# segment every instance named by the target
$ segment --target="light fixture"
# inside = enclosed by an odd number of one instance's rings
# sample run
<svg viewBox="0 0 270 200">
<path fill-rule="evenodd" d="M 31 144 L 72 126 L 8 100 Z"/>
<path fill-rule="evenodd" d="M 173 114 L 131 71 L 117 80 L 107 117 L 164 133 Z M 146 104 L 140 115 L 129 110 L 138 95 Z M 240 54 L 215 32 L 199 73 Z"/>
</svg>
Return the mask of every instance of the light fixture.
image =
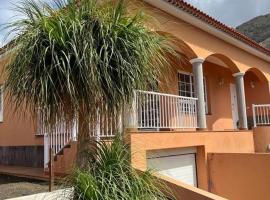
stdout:
<svg viewBox="0 0 270 200">
<path fill-rule="evenodd" d="M 225 83 L 224 78 L 219 78 L 219 84 L 220 86 L 224 85 L 224 81 Z"/>
<path fill-rule="evenodd" d="M 252 81 L 250 83 L 251 88 L 255 88 L 255 83 L 256 82 Z"/>
</svg>

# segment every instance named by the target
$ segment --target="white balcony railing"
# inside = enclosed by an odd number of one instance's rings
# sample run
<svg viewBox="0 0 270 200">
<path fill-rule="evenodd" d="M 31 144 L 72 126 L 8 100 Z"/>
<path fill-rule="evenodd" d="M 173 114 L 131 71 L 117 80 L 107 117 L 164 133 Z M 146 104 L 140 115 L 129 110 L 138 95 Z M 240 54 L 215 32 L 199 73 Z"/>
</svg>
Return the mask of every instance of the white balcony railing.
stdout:
<svg viewBox="0 0 270 200">
<path fill-rule="evenodd" d="M 38 115 L 38 120 L 37 135 L 44 135 L 44 167 L 47 168 L 49 161 L 49 153 L 51 148 L 55 156 L 60 152 L 68 145 L 72 142 L 77 140 L 78 132 L 78 123 L 77 119 L 74 119 L 73 122 L 68 123 L 64 121 L 59 121 L 54 127 L 50 129 L 50 131 L 46 128 L 45 124 L 45 120 L 40 109 Z M 111 114 L 106 113 L 106 108 L 101 112 L 97 112 L 97 114 L 93 116 L 89 123 L 89 135 L 97 140 L 104 138 L 110 138 L 114 137 L 117 131 L 122 131 L 122 112 L 110 112 Z"/>
<path fill-rule="evenodd" d="M 182 129 L 197 128 L 197 110 L 196 105 L 197 99 L 195 98 L 183 97 L 175 95 L 166 94 L 146 91 L 135 91 L 135 96 L 131 110 L 127 110 L 126 114 L 129 121 L 126 125 L 127 128 L 149 129 L 176 128 Z M 44 135 L 44 166 L 47 167 L 49 160 L 49 151 L 51 148 L 56 156 L 62 149 L 71 142 L 77 140 L 78 130 L 78 125 L 77 120 L 69 124 L 63 121 L 59 121 L 53 129 L 48 130 L 45 125 L 45 120 L 41 110 L 39 110 L 38 117 L 37 135 Z M 114 137 L 117 131 L 122 131 L 123 127 L 122 112 L 110 112 L 109 115 L 105 107 L 103 110 L 97 111 L 96 115 L 91 117 L 93 122 L 89 121 L 89 132 L 90 136 L 94 137 L 98 140 L 102 138 L 109 138 Z"/>
<path fill-rule="evenodd" d="M 196 106 L 197 98 L 184 97 L 180 96 L 161 93 L 145 91 L 135 91 L 135 99 L 132 108 L 132 113 L 133 115 L 130 121 L 129 127 L 137 128 L 142 129 L 158 129 L 167 128 L 182 129 L 197 128 L 197 110 Z"/>
<path fill-rule="evenodd" d="M 254 127 L 261 126 L 265 126 L 270 125 L 270 104 L 263 104 L 257 105 L 253 104 L 252 106 L 253 112 L 253 121 Z"/>
</svg>

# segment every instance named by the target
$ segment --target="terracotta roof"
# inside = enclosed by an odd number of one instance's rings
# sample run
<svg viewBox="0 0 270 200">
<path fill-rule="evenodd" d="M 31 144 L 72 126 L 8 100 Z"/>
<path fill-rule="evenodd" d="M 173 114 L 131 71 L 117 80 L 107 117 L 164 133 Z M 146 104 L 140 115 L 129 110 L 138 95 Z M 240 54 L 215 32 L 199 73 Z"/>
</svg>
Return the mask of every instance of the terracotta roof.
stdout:
<svg viewBox="0 0 270 200">
<path fill-rule="evenodd" d="M 229 27 L 203 12 L 188 3 L 183 0 L 163 0 L 173 5 L 187 13 L 206 23 L 223 32 L 241 41 L 258 50 L 270 56 L 270 50 L 264 47 L 255 41 L 239 32 L 236 29 Z"/>
</svg>

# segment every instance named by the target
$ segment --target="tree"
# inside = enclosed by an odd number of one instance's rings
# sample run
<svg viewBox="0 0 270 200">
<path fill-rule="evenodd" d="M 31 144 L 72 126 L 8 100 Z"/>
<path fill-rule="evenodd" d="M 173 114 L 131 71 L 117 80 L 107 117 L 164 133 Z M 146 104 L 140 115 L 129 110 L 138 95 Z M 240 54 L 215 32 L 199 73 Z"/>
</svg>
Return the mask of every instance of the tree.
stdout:
<svg viewBox="0 0 270 200">
<path fill-rule="evenodd" d="M 102 1 L 92 0 L 80 0 L 78 4 L 77 0 L 58 1 L 53 5 L 32 0 L 25 0 L 16 8 L 25 17 L 7 26 L 12 34 L 16 33 L 17 37 L 13 41 L 11 59 L 5 69 L 6 82 L 5 86 L 10 102 L 16 105 L 15 110 L 25 105 L 35 117 L 37 107 L 43 108 L 48 128 L 53 127 L 59 119 L 71 122 L 74 118 L 78 116 L 79 125 L 77 165 L 83 167 L 86 163 L 84 154 L 87 150 L 89 139 L 89 119 L 95 114 L 97 109 L 101 110 L 104 105 L 108 108 L 107 112 L 118 111 L 125 105 L 130 103 L 135 89 L 145 89 L 148 84 L 155 83 L 169 65 L 166 55 L 174 53 L 168 42 L 168 38 L 150 30 L 146 25 L 147 16 L 141 11 L 137 11 L 133 14 L 128 12 L 128 2 L 124 0 L 106 0 Z"/>
</svg>

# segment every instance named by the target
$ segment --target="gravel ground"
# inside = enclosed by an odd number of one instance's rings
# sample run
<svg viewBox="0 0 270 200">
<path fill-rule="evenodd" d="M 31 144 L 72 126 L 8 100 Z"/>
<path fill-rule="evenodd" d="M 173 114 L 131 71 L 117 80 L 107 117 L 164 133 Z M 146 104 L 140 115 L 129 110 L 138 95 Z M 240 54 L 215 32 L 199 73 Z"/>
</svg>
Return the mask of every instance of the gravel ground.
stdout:
<svg viewBox="0 0 270 200">
<path fill-rule="evenodd" d="M 48 183 L 43 181 L 29 180 L 29 179 L 13 177 L 10 176 L 0 175 L 0 200 L 4 200 L 10 198 L 19 197 L 48 191 Z"/>
</svg>

